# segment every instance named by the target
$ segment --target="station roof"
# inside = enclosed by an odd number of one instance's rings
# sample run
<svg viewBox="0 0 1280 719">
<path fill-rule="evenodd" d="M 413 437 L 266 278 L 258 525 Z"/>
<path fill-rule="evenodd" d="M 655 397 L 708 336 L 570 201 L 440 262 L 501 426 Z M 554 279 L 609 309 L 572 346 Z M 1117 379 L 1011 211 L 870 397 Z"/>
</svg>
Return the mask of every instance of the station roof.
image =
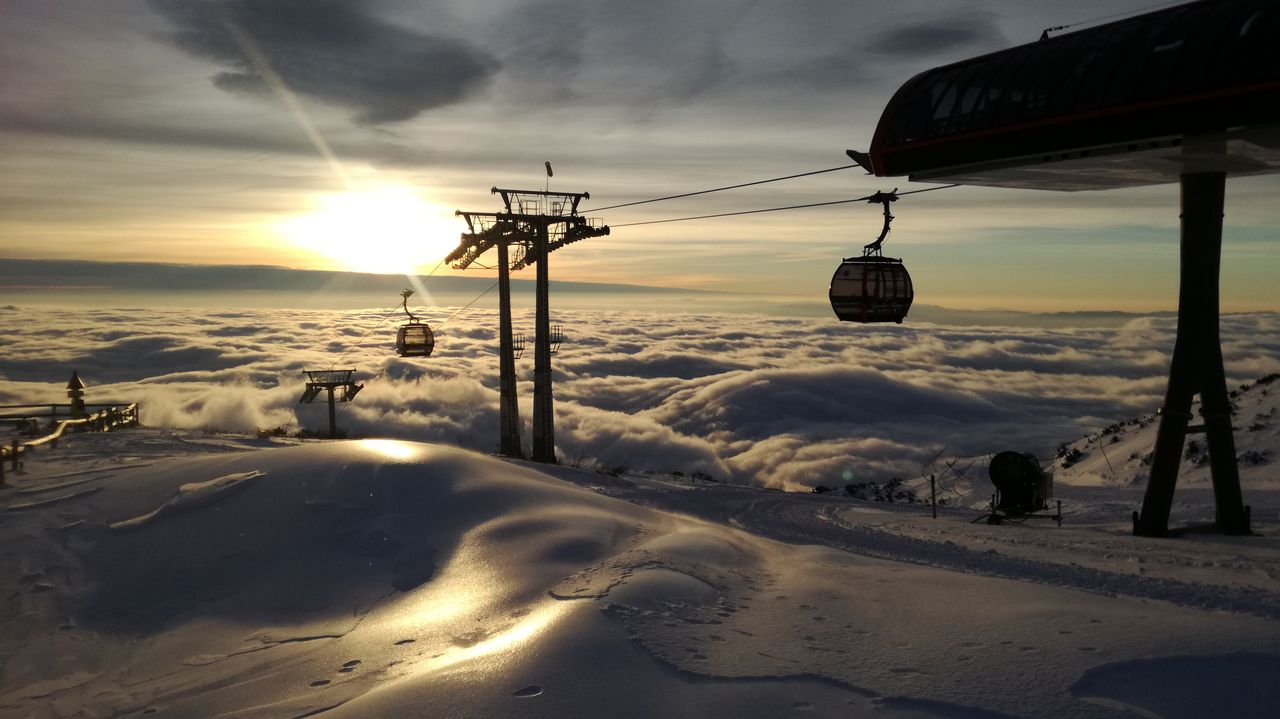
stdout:
<svg viewBox="0 0 1280 719">
<path fill-rule="evenodd" d="M 872 168 L 880 176 L 908 175 L 914 180 L 1059 190 L 1084 190 L 1176 182 L 1183 172 L 1209 171 L 1248 174 L 1280 171 L 1280 4 L 1274 0 L 1203 0 L 1039 41 L 929 70 L 904 83 L 885 108 L 870 148 Z"/>
</svg>

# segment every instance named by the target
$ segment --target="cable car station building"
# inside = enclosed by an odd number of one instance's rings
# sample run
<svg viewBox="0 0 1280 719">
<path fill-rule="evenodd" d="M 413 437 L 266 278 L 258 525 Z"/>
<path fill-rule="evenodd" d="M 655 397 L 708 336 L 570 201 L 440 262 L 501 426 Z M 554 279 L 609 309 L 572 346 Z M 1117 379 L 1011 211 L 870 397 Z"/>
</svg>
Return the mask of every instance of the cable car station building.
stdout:
<svg viewBox="0 0 1280 719">
<path fill-rule="evenodd" d="M 926 71 L 904 83 L 883 111 L 868 154 L 868 169 L 878 176 L 908 176 L 914 181 L 1065 191 L 1102 190 L 1175 182 L 1181 183 L 1181 266 L 1177 336 L 1143 510 L 1134 514 L 1135 534 L 1165 537 L 1186 433 L 1200 431 L 1207 434 L 1219 532 L 1249 534 L 1249 518 L 1240 487 L 1219 335 L 1219 272 L 1226 177 L 1280 172 L 1280 4 L 1272 0 L 1203 0 L 1039 41 Z M 1202 425 L 1189 427 L 1193 395 L 1201 398 Z"/>
</svg>

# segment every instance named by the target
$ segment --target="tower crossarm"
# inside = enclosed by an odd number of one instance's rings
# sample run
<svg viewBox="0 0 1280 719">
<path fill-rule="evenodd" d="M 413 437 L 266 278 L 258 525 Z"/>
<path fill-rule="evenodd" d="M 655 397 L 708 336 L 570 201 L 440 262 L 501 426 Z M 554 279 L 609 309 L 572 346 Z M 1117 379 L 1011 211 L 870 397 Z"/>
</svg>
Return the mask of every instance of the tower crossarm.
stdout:
<svg viewBox="0 0 1280 719">
<path fill-rule="evenodd" d="M 500 242 L 513 242 L 523 239 L 523 234 L 521 229 L 512 218 L 501 213 L 476 213 L 460 211 L 456 214 L 463 216 L 466 220 L 470 231 L 461 234 L 459 245 L 446 256 L 444 261 L 449 263 L 455 269 L 465 269 L 486 252 Z"/>
<path fill-rule="evenodd" d="M 567 224 L 559 237 L 548 243 L 547 251 L 551 252 L 570 244 L 589 238 L 610 235 L 610 229 L 607 225 L 603 225 L 599 220 L 577 217 L 578 221 Z M 512 270 L 519 270 L 534 264 L 537 258 L 536 253 L 528 253 L 512 264 Z"/>
<path fill-rule="evenodd" d="M 491 188 L 491 193 L 500 195 L 508 213 L 512 213 L 543 216 L 572 216 L 577 214 L 578 207 L 582 199 L 590 199 L 589 192 L 572 193 L 543 190 L 532 190 L 500 188 L 496 187 Z"/>
</svg>

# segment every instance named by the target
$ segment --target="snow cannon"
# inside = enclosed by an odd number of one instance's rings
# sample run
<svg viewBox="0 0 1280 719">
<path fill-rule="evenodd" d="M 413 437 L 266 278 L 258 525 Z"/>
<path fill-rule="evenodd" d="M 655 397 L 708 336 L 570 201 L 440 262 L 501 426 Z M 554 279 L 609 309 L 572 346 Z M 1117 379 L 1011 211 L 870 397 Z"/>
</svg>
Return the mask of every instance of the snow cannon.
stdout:
<svg viewBox="0 0 1280 719">
<path fill-rule="evenodd" d="M 1051 475 L 1043 469 L 1034 455 L 1012 451 L 1005 451 L 997 454 L 991 461 L 988 468 L 989 477 L 996 488 L 995 508 L 1011 515 L 1027 514 L 1048 508 L 1048 501 L 1053 495 Z"/>
</svg>

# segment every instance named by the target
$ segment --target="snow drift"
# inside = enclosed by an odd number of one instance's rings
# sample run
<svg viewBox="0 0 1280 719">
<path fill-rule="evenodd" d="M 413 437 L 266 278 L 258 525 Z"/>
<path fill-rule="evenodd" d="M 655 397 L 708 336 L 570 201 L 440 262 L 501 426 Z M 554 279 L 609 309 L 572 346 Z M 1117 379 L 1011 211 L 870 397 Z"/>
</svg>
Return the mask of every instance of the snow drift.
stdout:
<svg viewBox="0 0 1280 719">
<path fill-rule="evenodd" d="M 1163 687 L 1162 662 L 1206 672 L 1275 671 L 1280 645 L 1271 620 L 1242 614 L 1216 615 L 1161 602 L 1147 602 L 877 559 L 825 547 L 785 545 L 733 527 L 641 505 L 695 505 L 715 498 L 668 483 L 556 469 L 587 488 L 532 469 L 456 449 L 397 441 L 370 440 L 171 459 L 77 476 L 20 477 L 18 487 L 2 490 L 0 576 L 6 578 L 0 716 L 439 717 L 858 716 L 896 717 L 1121 716 L 1130 708 L 1160 716 L 1185 716 L 1195 702 L 1151 704 Z M 1222 700 L 1244 716 L 1271 701 L 1264 688 Z M 789 517 L 819 531 L 843 531 L 800 502 Z M 790 496 L 760 490 L 720 487 L 748 503 Z M 647 496 L 625 501 L 606 495 L 621 490 Z"/>
</svg>

